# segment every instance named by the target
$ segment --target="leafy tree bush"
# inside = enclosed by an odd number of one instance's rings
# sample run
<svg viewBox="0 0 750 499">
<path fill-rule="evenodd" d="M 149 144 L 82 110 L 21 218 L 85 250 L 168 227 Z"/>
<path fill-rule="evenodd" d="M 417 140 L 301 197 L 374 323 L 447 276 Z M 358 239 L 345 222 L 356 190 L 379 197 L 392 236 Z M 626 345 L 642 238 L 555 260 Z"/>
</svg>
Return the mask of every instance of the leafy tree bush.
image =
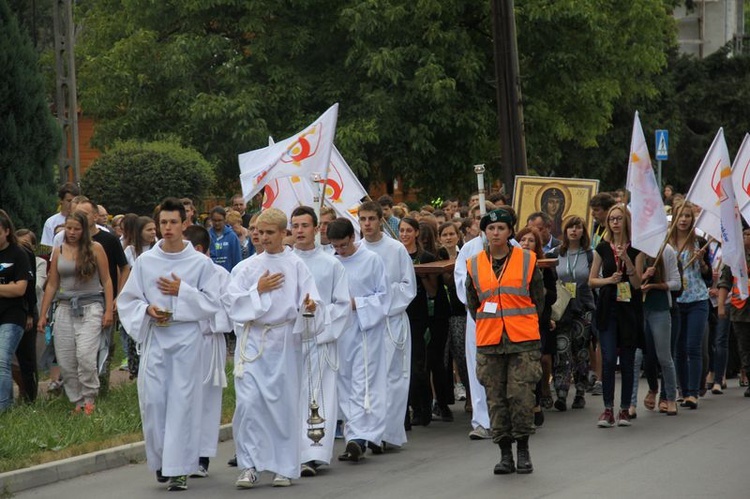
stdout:
<svg viewBox="0 0 750 499">
<path fill-rule="evenodd" d="M 211 191 L 214 181 L 213 166 L 199 153 L 193 149 L 183 147 L 174 142 L 148 142 L 127 141 L 118 143 L 94 162 L 86 172 L 81 182 L 82 191 L 93 199 L 104 204 L 110 213 L 121 213 L 132 212 L 140 214 L 151 214 L 155 206 L 166 196 L 189 197 L 195 201 Z"/>
<path fill-rule="evenodd" d="M 30 228 L 39 234 L 44 220 L 55 209 L 55 191 L 53 164 L 61 143 L 61 135 L 51 113 L 45 97 L 43 82 L 37 64 L 37 57 L 27 34 L 20 29 L 15 16 L 11 14 L 6 0 L 0 0 L 0 92 L 0 173 L 0 207 L 6 210 L 18 226 Z"/>
</svg>

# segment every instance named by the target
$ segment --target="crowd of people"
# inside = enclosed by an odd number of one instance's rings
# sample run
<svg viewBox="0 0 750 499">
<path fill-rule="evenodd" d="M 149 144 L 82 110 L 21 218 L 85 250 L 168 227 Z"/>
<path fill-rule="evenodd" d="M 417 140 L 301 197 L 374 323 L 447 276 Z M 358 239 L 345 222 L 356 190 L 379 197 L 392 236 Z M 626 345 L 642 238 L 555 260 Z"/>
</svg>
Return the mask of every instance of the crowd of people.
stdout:
<svg viewBox="0 0 750 499">
<path fill-rule="evenodd" d="M 595 424 L 600 428 L 629 427 L 637 417 L 639 378 L 648 380 L 642 407 L 675 417 L 680 408 L 695 410 L 707 392 L 719 396 L 734 375 L 746 386 L 750 360 L 750 306 L 741 299 L 729 267 L 721 265 L 721 247 L 694 228 L 699 210 L 667 186 L 664 198 L 674 226 L 660 256 L 655 259 L 633 248 L 626 192 L 599 193 L 589 201 L 590 213 L 570 214 L 557 222 L 541 210 L 521 221 L 503 194 L 492 194 L 482 207 L 477 193 L 462 206 L 457 199 L 414 210 L 385 196 L 358 206 L 359 229 L 329 208 L 298 207 L 289 215 L 272 208 L 252 214 L 239 194 L 226 207 L 215 206 L 201 222 L 190 198 L 166 198 L 148 216 L 130 213 L 110 216 L 103 206 L 80 194 L 73 183 L 59 188 L 60 210 L 45 222 L 39 251 L 33 231 L 16 229 L 6 213 L 0 209 L 0 412 L 13 406 L 12 363 L 16 358 L 20 399 L 33 403 L 38 393 L 37 372 L 49 370 L 50 391 L 63 389 L 75 414 L 92 415 L 97 399 L 107 387 L 116 329 L 120 330 L 125 359 L 120 367 L 137 380 L 148 466 L 170 490 L 186 490 L 188 476 L 205 477 L 216 453 L 227 356 L 233 356 L 236 405 L 233 421 L 238 488 L 253 488 L 261 471 L 274 472 L 273 486 L 287 486 L 299 476 L 316 476 L 320 467 L 331 464 L 335 437 L 345 439 L 345 451 L 335 458 L 352 463 L 406 444 L 411 426 L 454 421 L 453 407 L 459 401 L 471 416 L 470 439 L 491 439 L 501 450 L 494 474 L 533 473 L 528 439 L 543 423 L 546 410 L 583 409 L 589 396 L 601 396 L 602 412 Z M 621 375 L 619 405 L 615 399 L 616 371 Z M 750 227 L 743 228 L 746 252 L 750 251 Z M 560 240 L 551 235 L 555 222 L 561 225 Z M 44 349 L 37 364 L 37 339 Z"/>
</svg>

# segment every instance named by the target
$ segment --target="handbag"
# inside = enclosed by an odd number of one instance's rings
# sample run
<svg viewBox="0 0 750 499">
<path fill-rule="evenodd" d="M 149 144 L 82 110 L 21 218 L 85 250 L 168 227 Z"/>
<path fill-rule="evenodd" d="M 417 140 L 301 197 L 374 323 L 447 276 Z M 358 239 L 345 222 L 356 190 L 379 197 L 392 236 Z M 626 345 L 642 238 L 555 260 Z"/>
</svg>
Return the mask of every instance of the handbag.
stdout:
<svg viewBox="0 0 750 499">
<path fill-rule="evenodd" d="M 551 309 L 551 320 L 558 322 L 564 314 L 572 297 L 571 293 L 564 285 L 561 280 L 557 280 L 556 285 L 557 298 Z"/>
</svg>

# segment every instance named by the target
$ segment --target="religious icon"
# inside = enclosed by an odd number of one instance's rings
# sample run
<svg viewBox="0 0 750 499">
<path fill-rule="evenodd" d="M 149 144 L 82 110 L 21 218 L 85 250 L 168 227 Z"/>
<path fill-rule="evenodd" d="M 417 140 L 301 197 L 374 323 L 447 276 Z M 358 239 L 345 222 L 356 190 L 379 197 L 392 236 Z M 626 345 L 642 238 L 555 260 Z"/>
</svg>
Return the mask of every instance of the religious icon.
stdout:
<svg viewBox="0 0 750 499">
<path fill-rule="evenodd" d="M 599 180 L 589 179 L 561 178 L 530 176 L 517 176 L 515 180 L 513 206 L 517 213 L 519 229 L 525 226 L 527 217 L 536 212 L 543 212 L 550 216 L 552 223 L 551 233 L 556 239 L 561 239 L 563 226 L 566 220 L 574 216 L 579 216 L 585 220 L 589 231 L 592 229 L 593 219 L 588 205 L 589 201 L 598 191 Z"/>
</svg>

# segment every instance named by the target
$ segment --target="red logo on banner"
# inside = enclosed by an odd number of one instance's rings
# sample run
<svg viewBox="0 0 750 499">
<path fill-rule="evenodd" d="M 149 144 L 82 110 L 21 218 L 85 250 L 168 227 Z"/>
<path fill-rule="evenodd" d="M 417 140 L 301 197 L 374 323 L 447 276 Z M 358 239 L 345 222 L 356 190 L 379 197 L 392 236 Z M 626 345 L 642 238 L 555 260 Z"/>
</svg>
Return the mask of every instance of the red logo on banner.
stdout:
<svg viewBox="0 0 750 499">
<path fill-rule="evenodd" d="M 722 192 L 722 188 L 721 184 L 722 178 L 725 176 L 722 168 L 720 159 L 716 166 L 712 175 L 711 182 L 711 186 L 716 195 L 718 200 L 717 205 L 726 198 L 726 193 Z"/>
<path fill-rule="evenodd" d="M 749 180 L 748 175 L 750 168 L 750 159 L 744 166 L 741 183 L 742 190 L 750 196 L 750 178 Z"/>
<path fill-rule="evenodd" d="M 278 181 L 274 179 L 273 183 L 270 183 L 264 187 L 264 199 L 262 204 L 262 208 L 265 209 L 271 208 L 274 202 L 278 196 L 279 188 Z"/>
<path fill-rule="evenodd" d="M 303 134 L 289 147 L 284 155 L 280 160 L 284 163 L 292 163 L 299 166 L 303 160 L 313 156 L 317 153 L 320 143 L 322 128 L 322 124 L 318 124 L 309 132 Z"/>
</svg>

